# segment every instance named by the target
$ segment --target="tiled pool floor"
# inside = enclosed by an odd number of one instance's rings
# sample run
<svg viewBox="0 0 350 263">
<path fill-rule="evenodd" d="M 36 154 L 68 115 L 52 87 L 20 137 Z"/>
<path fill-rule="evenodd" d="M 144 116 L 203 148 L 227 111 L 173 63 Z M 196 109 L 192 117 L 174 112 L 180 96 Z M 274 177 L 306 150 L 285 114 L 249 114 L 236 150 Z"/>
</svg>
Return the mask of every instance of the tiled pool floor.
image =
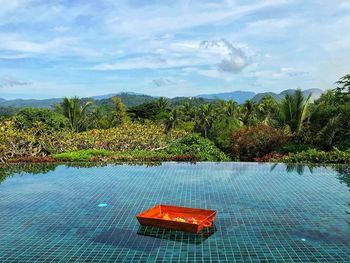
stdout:
<svg viewBox="0 0 350 263">
<path fill-rule="evenodd" d="M 60 165 L 44 174 L 39 171 L 34 174 L 17 174 L 7 177 L 0 185 L 0 262 L 226 262 L 350 262 L 350 174 L 344 167 L 342 171 L 331 168 L 315 168 L 312 173 L 306 168 L 302 174 L 301 169 L 293 170 L 281 165 L 242 163 L 200 163 L 196 164 L 164 163 L 159 166 L 135 166 L 122 165 L 86 168 L 76 168 Z M 213 209 L 218 211 L 216 227 L 197 236 L 174 231 L 167 231 L 140 227 L 134 215 L 158 203 Z"/>
</svg>

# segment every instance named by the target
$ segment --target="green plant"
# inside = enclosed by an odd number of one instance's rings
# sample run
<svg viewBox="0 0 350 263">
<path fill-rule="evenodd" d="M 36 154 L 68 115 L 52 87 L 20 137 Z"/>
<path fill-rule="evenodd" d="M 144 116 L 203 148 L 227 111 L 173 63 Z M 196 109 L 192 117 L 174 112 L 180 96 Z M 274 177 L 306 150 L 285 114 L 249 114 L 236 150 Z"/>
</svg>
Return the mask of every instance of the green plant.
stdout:
<svg viewBox="0 0 350 263">
<path fill-rule="evenodd" d="M 292 133 L 298 135 L 302 129 L 304 121 L 305 121 L 309 114 L 309 106 L 310 102 L 311 94 L 305 100 L 300 89 L 297 89 L 293 95 L 287 94 L 282 100 L 280 106 L 280 116 L 282 123 L 288 127 Z"/>
<path fill-rule="evenodd" d="M 52 154 L 51 157 L 52 157 L 59 160 L 70 161 L 85 161 L 89 160 L 94 157 L 103 157 L 112 156 L 113 154 L 114 153 L 106 150 L 94 150 L 90 149 L 88 150 L 82 150 L 78 151 L 61 153 L 57 154 Z"/>
<path fill-rule="evenodd" d="M 87 125 L 86 120 L 87 122 L 86 114 L 87 108 L 91 106 L 92 102 L 88 101 L 84 103 L 82 103 L 78 97 L 74 97 L 72 98 L 64 98 L 62 102 L 58 105 L 58 109 L 62 115 L 64 115 L 68 120 L 70 128 L 73 132 L 78 132 L 83 130 Z"/>
<path fill-rule="evenodd" d="M 46 129 L 52 131 L 56 131 L 64 129 L 68 127 L 68 123 L 67 119 L 63 116 L 49 109 L 27 108 L 23 108 L 16 114 L 16 118 L 14 120 L 14 126 L 19 129 L 23 129 L 24 130 L 32 128 L 35 124 L 40 122 L 45 125 Z"/>
<path fill-rule="evenodd" d="M 297 143 L 291 143 L 284 144 L 277 148 L 276 151 L 276 152 L 284 154 L 293 153 L 301 152 L 310 149 L 314 148 L 313 146 L 305 144 Z"/>
<path fill-rule="evenodd" d="M 116 97 L 112 97 L 112 100 L 114 104 L 114 111 L 111 113 L 113 114 L 112 119 L 112 126 L 116 127 L 126 123 L 130 121 L 130 119 L 128 115 L 127 116 L 126 108 L 121 99 L 122 98 Z"/>
<path fill-rule="evenodd" d="M 332 151 L 328 152 L 323 151 L 315 149 L 309 149 L 309 150 L 297 153 L 291 153 L 286 156 L 285 157 L 283 161 L 287 163 L 350 163 L 350 150 L 345 151 L 341 151 L 336 148 L 335 147 Z"/>
<path fill-rule="evenodd" d="M 198 160 L 203 161 L 228 161 L 229 159 L 221 150 L 217 148 L 213 142 L 196 134 L 192 134 L 182 139 L 178 142 L 167 149 L 166 152 L 169 154 L 173 154 L 177 155 L 188 154 L 194 155 Z"/>
</svg>

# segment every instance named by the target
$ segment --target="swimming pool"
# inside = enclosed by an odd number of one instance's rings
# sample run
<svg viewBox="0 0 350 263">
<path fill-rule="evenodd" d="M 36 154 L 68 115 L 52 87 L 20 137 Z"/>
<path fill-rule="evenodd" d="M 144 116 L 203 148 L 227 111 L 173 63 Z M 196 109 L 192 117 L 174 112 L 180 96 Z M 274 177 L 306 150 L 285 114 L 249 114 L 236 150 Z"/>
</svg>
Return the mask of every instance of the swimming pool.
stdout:
<svg viewBox="0 0 350 263">
<path fill-rule="evenodd" d="M 344 166 L 309 169 L 301 166 L 293 167 L 281 165 L 246 163 L 203 163 L 191 164 L 170 162 L 155 166 L 135 165 L 110 165 L 99 167 L 69 167 L 65 165 L 31 166 L 32 173 L 20 173 L 21 169 L 13 169 L 12 176 L 5 177 L 0 184 L 0 262 L 201 262 L 282 262 L 350 262 L 350 169 Z M 198 235 L 140 227 L 134 216 L 158 203 L 213 209 L 218 211 L 215 228 Z"/>
</svg>

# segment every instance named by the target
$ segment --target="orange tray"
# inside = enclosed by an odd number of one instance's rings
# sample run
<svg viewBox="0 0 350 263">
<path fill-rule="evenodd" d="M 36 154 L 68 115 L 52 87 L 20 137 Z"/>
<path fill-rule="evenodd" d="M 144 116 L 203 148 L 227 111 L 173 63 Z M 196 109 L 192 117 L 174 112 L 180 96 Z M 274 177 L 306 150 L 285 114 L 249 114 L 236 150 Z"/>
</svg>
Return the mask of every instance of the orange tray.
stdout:
<svg viewBox="0 0 350 263">
<path fill-rule="evenodd" d="M 204 227 L 212 227 L 216 214 L 216 210 L 209 210 L 193 208 L 165 205 L 159 204 L 146 211 L 143 212 L 136 216 L 136 217 L 141 225 L 182 231 L 192 233 L 198 233 L 202 231 Z M 173 220 L 177 218 L 181 218 L 190 221 L 180 222 Z M 167 219 L 163 219 L 165 215 Z"/>
</svg>

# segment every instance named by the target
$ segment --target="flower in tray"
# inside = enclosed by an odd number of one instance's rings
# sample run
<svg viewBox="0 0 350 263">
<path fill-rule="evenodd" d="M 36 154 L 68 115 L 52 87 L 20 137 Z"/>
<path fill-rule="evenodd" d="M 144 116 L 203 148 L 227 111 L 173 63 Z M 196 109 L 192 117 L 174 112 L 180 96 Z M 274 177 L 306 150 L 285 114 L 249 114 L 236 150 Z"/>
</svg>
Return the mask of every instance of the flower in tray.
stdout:
<svg viewBox="0 0 350 263">
<path fill-rule="evenodd" d="M 165 215 L 164 213 L 163 219 L 166 220 L 171 220 L 171 219 L 168 213 L 166 213 Z"/>
<path fill-rule="evenodd" d="M 196 219 L 192 217 L 192 218 L 187 219 L 187 222 L 193 224 L 197 224 L 197 220 Z"/>
<path fill-rule="evenodd" d="M 178 217 L 177 217 L 173 219 L 173 221 L 180 222 L 186 222 L 186 220 L 182 218 Z"/>
</svg>

